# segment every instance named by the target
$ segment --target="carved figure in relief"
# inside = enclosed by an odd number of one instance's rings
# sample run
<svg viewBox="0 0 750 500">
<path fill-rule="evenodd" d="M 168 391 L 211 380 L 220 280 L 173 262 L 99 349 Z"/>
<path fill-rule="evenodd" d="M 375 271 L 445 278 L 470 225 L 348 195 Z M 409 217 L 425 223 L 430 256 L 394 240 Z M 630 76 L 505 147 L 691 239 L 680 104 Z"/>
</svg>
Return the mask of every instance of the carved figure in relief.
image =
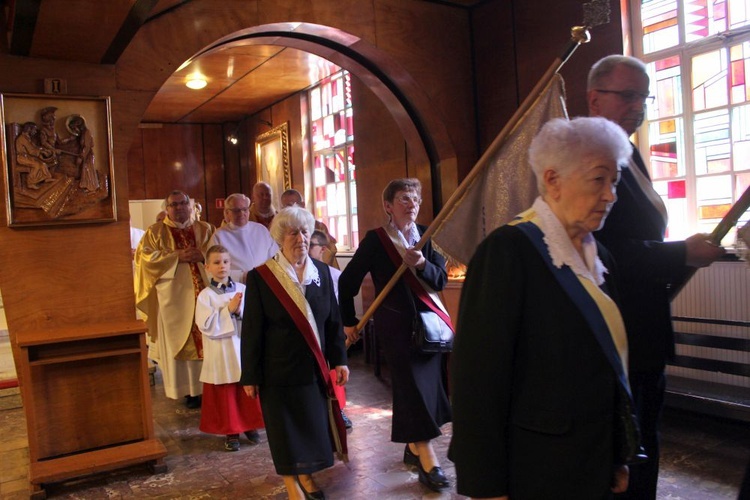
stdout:
<svg viewBox="0 0 750 500">
<path fill-rule="evenodd" d="M 52 176 L 48 169 L 47 162 L 49 158 L 54 156 L 54 153 L 36 144 L 35 140 L 38 135 L 38 126 L 33 122 L 27 122 L 22 125 L 21 133 L 15 138 L 16 162 L 20 166 L 19 171 L 27 173 L 26 178 L 26 187 L 30 189 L 38 190 L 43 183 L 53 181 Z M 23 188 L 22 180 L 19 174 L 18 180 Z"/>
<path fill-rule="evenodd" d="M 80 167 L 80 181 L 79 186 L 88 193 L 95 192 L 100 186 L 97 172 L 94 161 L 94 151 L 93 153 L 94 142 L 93 137 L 86 125 L 85 119 L 81 115 L 75 114 L 68 117 L 66 121 L 66 127 L 70 133 L 74 136 L 77 142 L 78 152 L 78 157 L 75 164 Z"/>
</svg>

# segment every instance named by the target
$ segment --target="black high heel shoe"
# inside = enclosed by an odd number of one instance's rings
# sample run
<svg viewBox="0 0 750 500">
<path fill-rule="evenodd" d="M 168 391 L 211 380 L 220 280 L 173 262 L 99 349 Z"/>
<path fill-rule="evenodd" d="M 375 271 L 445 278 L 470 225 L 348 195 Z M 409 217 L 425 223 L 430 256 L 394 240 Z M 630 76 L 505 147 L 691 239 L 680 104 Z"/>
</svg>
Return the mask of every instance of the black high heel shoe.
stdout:
<svg viewBox="0 0 750 500">
<path fill-rule="evenodd" d="M 295 476 L 295 480 L 302 491 L 304 496 L 306 500 L 325 500 L 325 493 L 321 490 L 309 492 L 304 487 L 299 479 L 299 476 Z"/>
<path fill-rule="evenodd" d="M 407 443 L 404 451 L 403 462 L 408 465 L 419 466 L 419 457 L 411 451 L 409 445 Z"/>
<path fill-rule="evenodd" d="M 440 492 L 450 487 L 450 484 L 443 472 L 440 466 L 433 467 L 428 473 L 423 467 L 419 460 L 417 465 L 418 469 L 419 481 L 433 491 Z"/>
</svg>

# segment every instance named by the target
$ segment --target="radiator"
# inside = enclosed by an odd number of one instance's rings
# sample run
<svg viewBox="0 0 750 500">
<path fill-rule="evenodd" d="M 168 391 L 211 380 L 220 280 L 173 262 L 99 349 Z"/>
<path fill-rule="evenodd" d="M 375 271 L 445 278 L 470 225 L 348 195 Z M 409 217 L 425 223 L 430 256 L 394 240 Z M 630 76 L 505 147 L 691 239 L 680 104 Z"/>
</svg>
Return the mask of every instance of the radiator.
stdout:
<svg viewBox="0 0 750 500">
<path fill-rule="evenodd" d="M 676 343 L 676 356 L 700 358 L 696 364 L 701 364 L 701 360 L 712 360 L 733 363 L 740 367 L 750 367 L 750 349 L 745 348 L 750 340 L 750 266 L 745 262 L 720 262 L 699 270 L 672 302 L 672 310 L 675 332 L 717 337 L 717 343 L 722 343 L 721 338 L 738 339 L 745 339 L 746 342 L 740 342 L 741 347 L 733 349 L 725 349 Z M 704 363 L 709 369 L 697 369 L 671 365 L 667 367 L 668 377 L 678 377 L 683 380 L 693 380 L 727 385 L 750 391 L 750 377 L 746 376 L 722 372 L 713 368 L 711 363 Z M 688 321 L 695 317 L 703 322 Z M 703 336 L 704 340 L 712 340 Z M 732 341 L 735 346 L 739 342 Z"/>
</svg>

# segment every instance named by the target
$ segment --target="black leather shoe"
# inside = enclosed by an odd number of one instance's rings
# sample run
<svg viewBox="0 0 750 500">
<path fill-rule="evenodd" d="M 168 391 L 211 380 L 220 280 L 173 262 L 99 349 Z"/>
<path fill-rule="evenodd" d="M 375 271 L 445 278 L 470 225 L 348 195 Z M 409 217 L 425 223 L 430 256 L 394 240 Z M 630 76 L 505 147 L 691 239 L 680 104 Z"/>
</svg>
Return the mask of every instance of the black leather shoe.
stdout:
<svg viewBox="0 0 750 500">
<path fill-rule="evenodd" d="M 201 408 L 202 399 L 201 395 L 197 395 L 199 396 L 185 396 L 186 400 L 185 404 L 188 409 L 196 409 Z"/>
<path fill-rule="evenodd" d="M 325 500 L 325 495 L 322 490 L 308 492 L 304 487 L 300 481 L 299 476 L 295 476 L 296 481 L 300 488 L 303 493 L 306 500 Z"/>
<path fill-rule="evenodd" d="M 247 439 L 253 444 L 259 444 L 261 440 L 260 436 L 257 430 L 249 430 L 244 433 Z"/>
<path fill-rule="evenodd" d="M 432 468 L 429 473 L 426 472 L 420 462 L 418 466 L 419 480 L 420 482 L 432 490 L 438 492 L 446 489 L 450 487 L 450 483 L 445 476 L 441 468 L 437 466 Z"/>
<path fill-rule="evenodd" d="M 408 444 L 405 446 L 403 461 L 406 465 L 420 466 L 419 458 L 418 455 L 414 454 L 411 450 Z"/>
</svg>

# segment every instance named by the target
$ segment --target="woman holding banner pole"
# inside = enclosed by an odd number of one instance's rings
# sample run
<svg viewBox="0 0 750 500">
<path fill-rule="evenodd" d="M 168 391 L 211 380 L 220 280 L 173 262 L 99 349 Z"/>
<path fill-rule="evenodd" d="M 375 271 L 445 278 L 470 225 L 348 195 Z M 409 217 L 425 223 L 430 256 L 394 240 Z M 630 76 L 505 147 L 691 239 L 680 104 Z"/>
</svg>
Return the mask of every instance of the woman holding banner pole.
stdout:
<svg viewBox="0 0 750 500">
<path fill-rule="evenodd" d="M 450 486 L 441 468 L 430 441 L 441 435 L 440 427 L 451 420 L 450 408 L 443 382 L 442 354 L 417 352 L 412 346 L 412 327 L 417 311 L 433 310 L 452 329 L 450 321 L 436 293 L 444 288 L 447 278 L 444 259 L 432 247 L 429 241 L 419 251 L 413 248 L 426 228 L 415 223 L 421 205 L 421 185 L 416 178 L 392 180 L 383 192 L 383 206 L 389 222 L 376 230 L 368 231 L 351 261 L 346 267 L 339 280 L 339 297 L 342 317 L 348 341 L 352 343 L 360 340 L 353 300 L 366 274 L 370 273 L 378 294 L 403 262 L 408 269 L 375 313 L 375 327 L 383 344 L 386 361 L 391 372 L 393 397 L 392 441 L 405 444 L 404 463 L 417 466 L 420 481 L 432 490 L 439 491 Z"/>
</svg>

